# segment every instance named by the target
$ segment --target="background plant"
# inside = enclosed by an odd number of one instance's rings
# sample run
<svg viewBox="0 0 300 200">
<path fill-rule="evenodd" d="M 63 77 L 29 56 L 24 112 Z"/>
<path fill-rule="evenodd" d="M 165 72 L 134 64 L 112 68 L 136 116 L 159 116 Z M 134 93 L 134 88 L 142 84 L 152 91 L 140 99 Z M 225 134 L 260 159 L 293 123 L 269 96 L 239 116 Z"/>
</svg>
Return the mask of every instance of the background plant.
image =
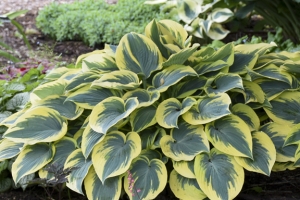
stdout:
<svg viewBox="0 0 300 200">
<path fill-rule="evenodd" d="M 3 15 L 1 15 L 0 20 L 0 26 L 2 23 L 6 23 L 8 22 L 15 26 L 17 29 L 19 34 L 21 35 L 24 42 L 28 48 L 29 49 L 31 49 L 31 45 L 30 45 L 22 26 L 14 19 L 19 16 L 26 13 L 28 11 L 26 10 L 21 10 L 19 11 L 18 11 L 7 13 Z M 3 57 L 4 57 L 13 62 L 18 62 L 21 61 L 10 52 L 14 50 L 2 41 L 0 39 L 0 47 L 3 49 L 0 49 L 0 56 Z"/>
<path fill-rule="evenodd" d="M 300 5 L 299 1 L 290 0 L 282 0 L 284 1 L 276 0 L 275 1 L 271 0 L 262 1 L 256 0 L 242 0 L 246 6 L 250 6 L 260 15 L 264 18 L 266 24 L 272 26 L 273 28 L 277 27 L 281 27 L 283 31 L 285 37 L 291 39 L 295 43 L 300 43 L 300 24 L 299 20 L 300 15 L 299 13 Z"/>
<path fill-rule="evenodd" d="M 296 52 L 300 50 L 300 45 L 295 44 L 291 39 L 285 39 L 282 28 L 278 27 L 276 29 L 276 33 L 274 34 L 270 32 L 268 32 L 267 37 L 268 38 L 264 39 L 260 36 L 255 36 L 255 35 L 250 38 L 246 35 L 242 37 L 235 41 L 233 42 L 236 44 L 254 44 L 265 43 L 269 43 L 273 42 L 277 44 L 277 45 L 269 49 L 270 52 L 278 52 L 285 51 L 292 52 Z M 226 44 L 223 41 L 215 40 L 213 42 L 207 45 L 207 46 L 215 48 L 220 48 Z"/>
<path fill-rule="evenodd" d="M 286 52 L 276 53 L 267 53 L 275 44 L 262 43 L 237 45 L 230 43 L 216 50 L 210 47 L 198 49 L 199 45 L 195 44 L 191 46 L 191 39 L 183 27 L 174 21 L 167 20 L 153 21 L 146 26 L 145 34 L 129 33 L 123 36 L 118 46 L 108 46 L 104 49 L 80 56 L 74 69 L 56 68 L 44 78 L 48 81 L 34 89 L 30 96 L 30 105 L 2 121 L 2 125 L 8 127 L 0 144 L 0 161 L 15 158 L 12 168 L 13 179 L 16 184 L 26 175 L 38 172 L 41 179 L 54 177 L 43 168 L 48 164 L 54 164 L 65 169 L 76 168 L 68 177 L 67 187 L 83 195 L 82 185 L 89 199 L 119 199 L 123 187 L 130 199 L 155 199 L 158 194 L 163 191 L 168 182 L 173 193 L 180 199 L 232 199 L 238 195 L 244 183 L 244 170 L 270 175 L 271 171 L 278 171 L 297 168 L 299 164 L 299 97 L 299 54 Z M 138 194 L 133 195 L 129 186 L 139 189 Z M 131 175 L 129 183 L 128 176 L 128 169 Z"/>
<path fill-rule="evenodd" d="M 61 4 L 53 3 L 43 8 L 39 13 L 36 19 L 37 26 L 43 33 L 59 40 L 82 40 L 91 46 L 104 43 L 117 44 L 123 35 L 132 31 L 142 33 L 147 23 L 154 18 L 159 20 L 160 19 L 169 18 L 168 14 L 161 13 L 158 6 L 150 7 L 142 4 L 145 1 L 137 0 L 128 1 L 124 0 L 119 0 L 117 4 L 109 4 L 102 0 L 97 1 L 91 0 L 86 0 L 84 1 L 76 2 L 69 4 Z"/>
<path fill-rule="evenodd" d="M 173 15 L 177 15 L 177 18 L 181 21 L 185 23 L 185 29 L 191 34 L 199 38 L 206 38 L 208 37 L 213 40 L 220 40 L 226 37 L 229 31 L 224 28 L 221 24 L 225 22 L 229 21 L 234 14 L 231 10 L 225 7 L 219 7 L 215 5 L 221 0 L 206 1 L 188 0 L 151 0 L 144 3 L 149 4 L 155 5 L 160 4 L 164 4 L 162 7 L 162 12 L 169 12 Z"/>
<path fill-rule="evenodd" d="M 57 64 L 63 64 L 55 62 L 50 63 L 48 59 L 42 60 L 38 58 L 30 58 L 25 61 L 17 63 L 23 67 L 15 67 L 15 65 L 8 65 L 0 70 L 0 122 L 1 122 L 18 111 L 25 108 L 29 100 L 30 92 L 40 84 L 44 81 L 45 73 L 49 70 L 60 66 Z M 11 159 L 0 162 L 0 192 L 4 192 L 12 187 L 14 188 L 18 188 L 22 187 L 24 191 L 27 186 L 29 181 L 35 178 L 35 174 L 30 174 L 23 177 L 18 184 L 14 184 L 12 180 L 11 171 L 12 162 L 15 160 Z M 2 141 L 2 135 L 7 129 L 7 127 L 0 125 L 0 144 Z"/>
</svg>

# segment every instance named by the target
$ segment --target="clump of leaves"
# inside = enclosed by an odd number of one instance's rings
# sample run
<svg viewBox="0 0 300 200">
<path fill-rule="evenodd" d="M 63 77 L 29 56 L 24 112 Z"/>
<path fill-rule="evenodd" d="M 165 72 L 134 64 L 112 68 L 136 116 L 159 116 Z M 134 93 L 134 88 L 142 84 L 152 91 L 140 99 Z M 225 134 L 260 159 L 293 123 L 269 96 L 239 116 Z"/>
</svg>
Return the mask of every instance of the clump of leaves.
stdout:
<svg viewBox="0 0 300 200">
<path fill-rule="evenodd" d="M 132 32 L 123 36 L 118 46 L 107 45 L 104 49 L 79 56 L 75 69 L 56 68 L 44 78 L 49 81 L 37 87 L 30 94 L 30 105 L 0 123 L 9 129 L 4 133 L 0 148 L 0 160 L 16 158 L 12 166 L 12 177 L 16 184 L 26 175 L 37 172 L 41 178 L 48 178 L 49 173 L 43 169 L 47 164 L 56 163 L 65 169 L 79 167 L 69 174 L 66 186 L 78 193 L 84 194 L 90 199 L 119 199 L 123 188 L 131 200 L 144 199 L 154 199 L 164 190 L 168 183 L 175 196 L 181 199 L 203 199 L 207 197 L 215 200 L 234 199 L 242 189 L 246 170 L 269 176 L 272 171 L 280 171 L 300 167 L 299 135 L 300 125 L 300 91 L 299 54 L 286 52 L 268 53 L 268 50 L 277 44 L 269 43 L 235 45 L 231 42 L 216 50 L 210 47 L 199 49 L 199 44 L 191 44 L 191 38 L 180 24 L 170 20 L 153 21 L 145 27 L 145 35 Z M 11 151 L 3 153 L 9 147 Z M 132 188 L 138 192 L 133 194 Z"/>
</svg>

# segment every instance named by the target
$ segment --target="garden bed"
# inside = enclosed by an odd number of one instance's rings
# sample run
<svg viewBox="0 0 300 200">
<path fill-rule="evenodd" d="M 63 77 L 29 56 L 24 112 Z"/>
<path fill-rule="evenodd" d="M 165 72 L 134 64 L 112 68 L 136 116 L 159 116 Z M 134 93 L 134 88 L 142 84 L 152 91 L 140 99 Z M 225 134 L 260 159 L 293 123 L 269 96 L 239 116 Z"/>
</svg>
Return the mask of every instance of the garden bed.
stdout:
<svg viewBox="0 0 300 200">
<path fill-rule="evenodd" d="M 14 27 L 6 23 L 4 27 L 0 27 L 0 32 L 8 45 L 10 45 L 17 53 L 18 57 L 22 60 L 26 60 L 32 53 L 36 52 L 45 51 L 46 46 L 52 48 L 53 52 L 58 55 L 61 55 L 61 59 L 70 63 L 74 62 L 79 55 L 92 51 L 94 49 L 78 41 L 56 42 L 40 33 L 35 26 L 35 18 L 39 7 L 44 6 L 47 1 L 43 1 L 44 3 L 40 4 L 33 8 L 24 16 L 17 19 L 28 32 L 28 36 L 34 52 L 29 52 L 23 42 L 23 40 L 15 37 L 15 31 Z M 242 190 L 236 199 L 260 199 L 269 200 L 267 199 L 285 200 L 300 199 L 300 168 L 293 171 L 273 172 L 270 177 L 258 174 L 250 173 L 246 173 L 246 181 Z M 47 195 L 41 187 L 31 187 L 24 192 L 21 190 L 12 190 L 4 193 L 0 193 L 0 200 L 25 200 L 46 199 Z M 0 8 L 1 11 L 2 6 L 9 8 L 13 6 L 19 9 L 26 9 L 26 7 L 18 7 L 10 3 L 18 1 L 4 0 Z M 160 195 L 157 199 L 175 199 L 173 195 L 166 191 Z M 87 199 L 83 195 L 71 192 L 71 200 L 80 200 Z M 264 37 L 268 33 L 259 33 Z M 64 193 L 65 199 L 68 199 L 68 195 Z M 0 60 L 1 64 L 5 63 L 7 61 Z M 37 0 L 29 3 L 37 2 L 41 2 Z M 29 5 L 27 1 L 21 1 L 23 2 Z M 54 195 L 52 199 L 57 199 Z M 71 0 L 63 2 L 71 2 Z M 240 32 L 239 35 L 244 36 Z"/>
</svg>

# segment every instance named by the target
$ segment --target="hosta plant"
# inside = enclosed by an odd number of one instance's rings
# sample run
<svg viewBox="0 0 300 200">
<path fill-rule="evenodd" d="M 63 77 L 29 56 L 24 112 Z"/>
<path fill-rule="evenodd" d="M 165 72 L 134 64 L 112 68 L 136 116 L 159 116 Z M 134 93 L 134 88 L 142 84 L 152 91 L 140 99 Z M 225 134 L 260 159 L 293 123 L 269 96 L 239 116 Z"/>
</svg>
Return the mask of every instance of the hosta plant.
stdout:
<svg viewBox="0 0 300 200">
<path fill-rule="evenodd" d="M 177 15 L 179 20 L 185 23 L 185 28 L 188 32 L 196 37 L 200 38 L 204 38 L 208 37 L 214 40 L 220 40 L 226 37 L 229 31 L 225 29 L 221 24 L 228 21 L 233 17 L 233 13 L 230 9 L 226 8 L 218 7 L 213 6 L 221 0 L 214 0 L 210 1 L 198 0 L 149 0 L 144 3 L 147 4 L 152 4 L 150 5 L 162 4 L 162 11 L 169 11 L 173 14 Z"/>
<path fill-rule="evenodd" d="M 12 168 L 13 181 L 17 184 L 25 175 L 37 172 L 41 178 L 53 178 L 44 168 L 48 164 L 74 169 L 68 177 L 67 187 L 92 199 L 119 199 L 123 188 L 130 199 L 155 199 L 168 184 L 175 195 L 181 199 L 234 199 L 242 189 L 245 170 L 270 175 L 272 170 L 277 171 L 296 168 L 299 164 L 299 124 L 300 120 L 299 63 L 300 58 L 299 53 L 268 53 L 268 49 L 276 45 L 264 43 L 241 45 L 228 44 L 217 50 L 210 47 L 200 48 L 198 44 L 191 45 L 190 38 L 184 28 L 176 22 L 168 20 L 152 21 L 146 26 L 145 34 L 130 33 L 123 36 L 118 46 L 107 46 L 102 50 L 98 50 L 78 57 L 76 69 L 57 68 L 44 77 L 49 81 L 37 87 L 30 95 L 30 106 L 5 119 L 1 124 L 8 127 L 0 145 L 0 161 L 15 158 Z"/>
</svg>

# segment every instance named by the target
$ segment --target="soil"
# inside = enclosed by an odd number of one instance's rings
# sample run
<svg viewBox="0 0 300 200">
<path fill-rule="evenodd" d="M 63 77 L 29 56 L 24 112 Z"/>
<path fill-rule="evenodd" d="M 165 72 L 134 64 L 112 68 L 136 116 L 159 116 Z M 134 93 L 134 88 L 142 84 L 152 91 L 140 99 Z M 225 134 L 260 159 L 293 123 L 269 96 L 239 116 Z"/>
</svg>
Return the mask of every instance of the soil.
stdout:
<svg viewBox="0 0 300 200">
<path fill-rule="evenodd" d="M 23 27 L 27 37 L 32 47 L 32 52 L 28 49 L 22 39 L 16 36 L 17 29 L 12 25 L 8 22 L 4 23 L 2 27 L 0 25 L 0 39 L 8 45 L 13 49 L 12 53 L 21 60 L 23 61 L 30 57 L 34 57 L 34 54 L 42 53 L 51 50 L 55 55 L 59 56 L 60 61 L 65 61 L 68 63 L 74 63 L 79 55 L 89 52 L 93 51 L 95 49 L 79 41 L 64 41 L 62 42 L 56 41 L 41 33 L 37 28 L 35 24 L 35 19 L 38 14 L 39 10 L 48 4 L 54 1 L 54 0 L 5 0 L 1 0 L 0 9 L 0 16 L 9 12 L 21 10 L 29 10 L 26 14 L 16 18 L 16 21 L 20 23 Z M 10 63 L 8 60 L 0 57 L 0 66 L 4 66 Z M 55 0 L 55 1 L 59 3 L 70 3 L 77 0 Z"/>
<path fill-rule="evenodd" d="M 26 9 L 30 10 L 24 15 L 16 19 L 23 26 L 25 31 L 30 30 L 31 34 L 27 35 L 28 38 L 33 49 L 33 51 L 29 51 L 23 41 L 23 40 L 15 36 L 16 28 L 6 22 L 4 26 L 0 27 L 0 38 L 6 43 L 14 49 L 14 53 L 23 61 L 35 53 L 45 50 L 45 47 L 53 47 L 53 51 L 56 55 L 60 55 L 62 61 L 66 61 L 69 63 L 74 63 L 79 55 L 95 50 L 79 41 L 69 41 L 57 42 L 42 34 L 35 26 L 35 18 L 41 8 L 53 1 L 54 0 L 2 0 L 0 6 L 0 15 L 12 11 Z M 251 173 L 247 172 L 245 178 L 245 183 L 241 192 L 235 199 L 242 200 L 293 200 L 300 199 L 300 168 L 292 171 L 274 172 L 269 177 L 255 173 Z M 4 193 L 0 193 L 0 200 L 44 200 L 49 199 L 43 188 L 35 186 L 27 189 L 26 191 L 18 190 L 11 190 Z M 167 190 L 155 199 L 162 200 L 172 200 L 177 199 L 169 192 L 171 191 Z M 86 197 L 71 191 L 71 200 L 86 200 Z M 0 58 L 0 66 L 4 66 L 7 64 L 7 60 Z M 57 2 L 64 3 L 69 3 L 75 0 L 56 0 Z M 65 190 L 63 194 L 64 198 L 62 199 L 68 199 L 67 190 Z M 58 196 L 57 193 L 53 193 L 52 199 L 57 200 Z"/>
</svg>

